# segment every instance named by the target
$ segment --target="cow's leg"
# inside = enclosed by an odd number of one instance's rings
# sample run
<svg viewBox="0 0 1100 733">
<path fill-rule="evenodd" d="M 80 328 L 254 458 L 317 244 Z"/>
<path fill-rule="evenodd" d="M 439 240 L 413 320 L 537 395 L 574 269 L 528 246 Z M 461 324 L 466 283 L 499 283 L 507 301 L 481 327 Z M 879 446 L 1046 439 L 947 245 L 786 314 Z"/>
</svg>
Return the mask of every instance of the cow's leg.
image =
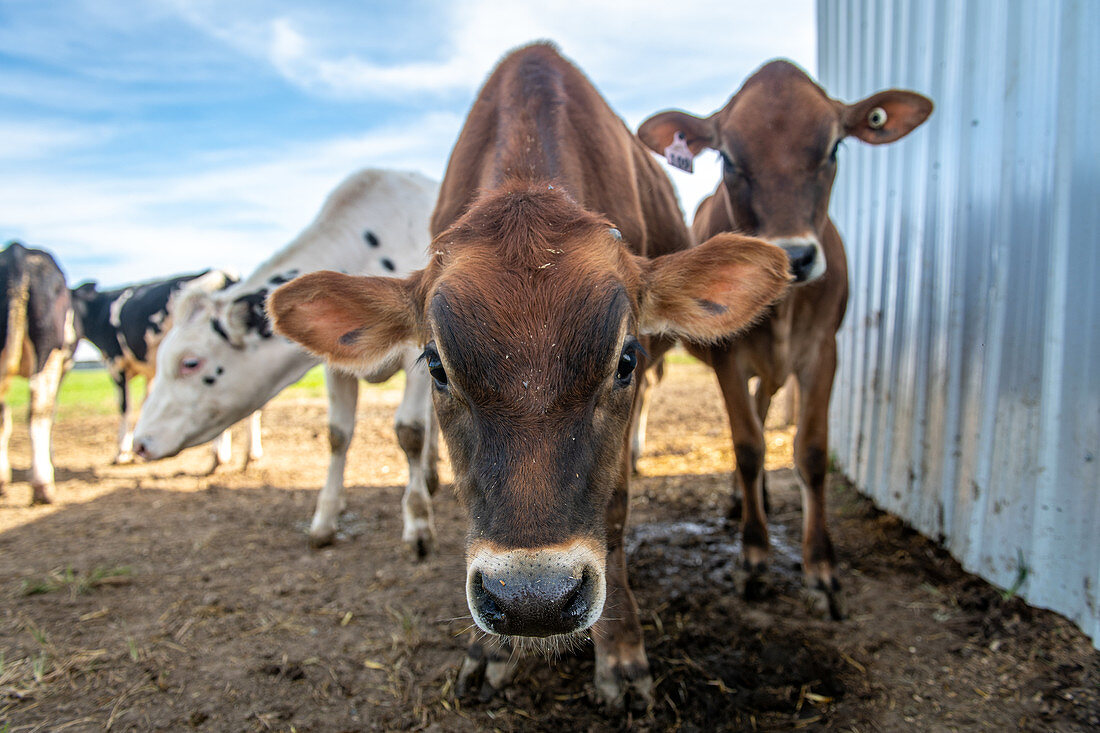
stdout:
<svg viewBox="0 0 1100 733">
<path fill-rule="evenodd" d="M 602 616 L 593 627 L 591 635 L 595 646 L 595 687 L 598 701 L 613 709 L 622 709 L 630 692 L 632 706 L 647 707 L 652 704 L 653 683 L 646 654 L 637 605 L 628 583 L 623 537 L 628 515 L 628 494 L 629 460 L 623 460 L 618 485 L 608 505 L 607 516 L 606 600 Z"/>
<path fill-rule="evenodd" d="M 748 382 L 737 363 L 732 349 L 717 347 L 711 350 L 711 362 L 717 376 L 728 416 L 736 460 L 735 478 L 742 492 L 742 540 L 744 565 L 749 575 L 745 587 L 746 595 L 751 595 L 757 586 L 756 582 L 766 569 L 769 543 L 763 500 L 763 470 L 765 451 L 764 435 L 755 405 L 750 401 Z"/>
<path fill-rule="evenodd" d="M 260 460 L 263 456 L 263 452 L 261 430 L 261 411 L 257 410 L 249 417 L 249 446 L 246 458 L 245 467 L 251 462 Z"/>
<path fill-rule="evenodd" d="M 756 381 L 756 388 L 753 394 L 757 415 L 762 428 L 766 425 L 770 407 L 778 386 L 762 377 Z M 766 515 L 771 513 L 771 508 L 767 484 L 767 471 L 762 469 L 761 474 L 761 493 L 763 509 Z M 737 514 L 741 515 L 739 508 Z M 739 498 L 734 501 L 740 502 Z"/>
<path fill-rule="evenodd" d="M 339 514 L 345 509 L 344 484 L 344 475 L 347 451 L 353 436 L 359 387 L 357 378 L 327 367 L 325 368 L 325 379 L 329 405 L 329 427 L 330 461 L 325 483 L 319 494 L 309 533 L 309 539 L 312 546 L 319 547 L 330 544 L 335 537 Z"/>
<path fill-rule="evenodd" d="M 62 350 L 55 350 L 50 353 L 43 368 L 29 378 L 30 405 L 29 410 L 30 434 L 32 455 L 31 482 L 33 490 L 33 503 L 52 503 L 55 493 L 51 438 L 53 418 L 59 386 L 65 369 L 66 356 Z"/>
<path fill-rule="evenodd" d="M 226 465 L 232 460 L 232 438 L 230 429 L 227 429 L 211 442 L 212 452 L 212 463 L 209 473 L 212 474 L 221 466 Z"/>
<path fill-rule="evenodd" d="M 472 639 L 459 672 L 456 684 L 456 694 L 460 697 L 472 696 L 476 692 L 479 700 L 483 702 L 491 700 L 497 692 L 507 685 L 514 673 L 515 662 L 512 644 L 506 638 L 491 635 L 475 630 L 472 634 Z"/>
<path fill-rule="evenodd" d="M 430 554 L 434 542 L 434 524 L 431 499 L 438 485 L 435 416 L 431 398 L 430 377 L 426 365 L 410 354 L 403 364 L 406 376 L 404 395 L 395 415 L 395 430 L 398 441 L 407 458 L 409 478 L 402 501 L 403 515 L 403 542 L 419 560 Z"/>
<path fill-rule="evenodd" d="M 114 462 L 116 464 L 126 464 L 134 462 L 133 445 L 133 427 L 134 423 L 131 402 L 129 392 L 129 380 L 125 372 L 119 371 L 112 374 L 114 380 L 118 389 L 119 396 L 120 420 L 118 435 L 117 453 Z"/>
<path fill-rule="evenodd" d="M 4 390 L 5 396 L 0 403 L 0 496 L 4 495 L 6 487 L 11 481 L 11 467 L 8 449 L 12 430 L 12 422 L 11 409 L 6 403 L 6 390 Z"/>
<path fill-rule="evenodd" d="M 845 616 L 844 604 L 837 575 L 835 552 L 826 525 L 826 511 L 825 488 L 828 466 L 828 411 L 836 364 L 836 352 L 835 339 L 830 337 L 818 349 L 816 358 L 797 372 L 802 401 L 794 447 L 794 460 L 803 495 L 803 568 L 805 580 L 808 588 L 821 594 L 827 603 L 830 615 L 838 620 Z"/>
</svg>

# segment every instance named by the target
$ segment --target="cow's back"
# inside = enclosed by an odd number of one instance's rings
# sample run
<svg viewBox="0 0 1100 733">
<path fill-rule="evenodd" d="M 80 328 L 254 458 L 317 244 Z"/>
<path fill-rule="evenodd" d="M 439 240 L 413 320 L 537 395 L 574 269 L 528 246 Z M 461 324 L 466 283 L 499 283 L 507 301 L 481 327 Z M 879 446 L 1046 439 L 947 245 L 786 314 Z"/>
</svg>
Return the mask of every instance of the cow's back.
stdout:
<svg viewBox="0 0 1100 733">
<path fill-rule="evenodd" d="M 534 44 L 507 56 L 489 77 L 472 108 L 449 161 L 438 204 L 432 216 L 432 235 L 438 235 L 457 220 L 481 192 L 498 189 L 510 181 L 540 182 L 564 188 L 584 209 L 607 216 L 637 253 L 652 256 L 687 248 L 691 241 L 670 180 L 641 143 L 604 100 L 589 80 L 549 44 Z"/>
</svg>

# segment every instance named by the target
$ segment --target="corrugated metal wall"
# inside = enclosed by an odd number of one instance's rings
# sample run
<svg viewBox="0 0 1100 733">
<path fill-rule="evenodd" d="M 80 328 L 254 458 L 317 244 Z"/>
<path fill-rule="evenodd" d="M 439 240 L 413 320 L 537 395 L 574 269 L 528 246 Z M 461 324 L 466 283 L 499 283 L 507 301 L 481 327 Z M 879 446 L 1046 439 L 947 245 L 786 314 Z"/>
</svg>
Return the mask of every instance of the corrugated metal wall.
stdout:
<svg viewBox="0 0 1100 733">
<path fill-rule="evenodd" d="M 833 394 L 830 440 L 840 468 L 878 504 L 944 544 L 965 567 L 1006 589 L 1015 586 L 1028 602 L 1064 613 L 1100 644 L 1100 126 L 1100 3 L 1092 0 L 939 0 L 904 2 L 818 0 L 819 77 L 832 96 L 851 102 L 885 87 L 911 88 L 934 98 L 937 110 L 924 126 L 894 145 L 875 148 L 852 140 L 844 146 L 831 212 L 847 243 L 852 294 L 840 341 L 840 364 Z"/>
</svg>

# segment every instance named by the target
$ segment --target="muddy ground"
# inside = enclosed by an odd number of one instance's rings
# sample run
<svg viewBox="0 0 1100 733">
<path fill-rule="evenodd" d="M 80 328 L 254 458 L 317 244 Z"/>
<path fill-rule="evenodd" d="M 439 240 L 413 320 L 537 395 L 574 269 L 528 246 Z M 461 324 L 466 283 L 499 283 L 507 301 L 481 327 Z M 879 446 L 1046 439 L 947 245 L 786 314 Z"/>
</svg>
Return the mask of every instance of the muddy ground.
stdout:
<svg viewBox="0 0 1100 733">
<path fill-rule="evenodd" d="M 835 480 L 830 495 L 833 535 L 842 563 L 851 616 L 840 623 L 819 618 L 801 594 L 798 572 L 799 500 L 789 466 L 791 431 L 769 431 L 773 529 L 777 542 L 771 587 L 765 597 L 748 604 L 735 590 L 737 531 L 728 521 L 731 449 L 713 378 L 696 364 L 673 364 L 652 408 L 649 448 L 636 481 L 629 541 L 631 581 L 640 605 L 658 700 L 649 715 L 608 717 L 591 703 L 592 647 L 553 660 L 526 657 L 506 698 L 484 704 L 455 699 L 453 685 L 470 624 L 463 594 L 462 513 L 446 487 L 436 497 L 439 553 L 419 564 L 401 549 L 399 501 L 406 471 L 389 427 L 399 392 L 376 388 L 363 395 L 348 469 L 349 507 L 338 543 L 323 550 L 309 550 L 303 533 L 325 470 L 327 444 L 324 402 L 280 399 L 264 412 L 267 455 L 259 465 L 203 476 L 210 459 L 204 448 L 158 464 L 110 466 L 116 422 L 110 417 L 72 418 L 56 427 L 59 504 L 32 508 L 24 470 L 0 502 L 0 731 L 165 730 L 247 731 L 470 730 L 856 730 L 1085 730 L 1100 727 L 1100 656 L 1081 633 L 1057 614 L 1033 609 L 962 571 L 945 553 Z M 17 470 L 29 462 L 25 430 L 17 424 L 12 449 Z"/>
</svg>

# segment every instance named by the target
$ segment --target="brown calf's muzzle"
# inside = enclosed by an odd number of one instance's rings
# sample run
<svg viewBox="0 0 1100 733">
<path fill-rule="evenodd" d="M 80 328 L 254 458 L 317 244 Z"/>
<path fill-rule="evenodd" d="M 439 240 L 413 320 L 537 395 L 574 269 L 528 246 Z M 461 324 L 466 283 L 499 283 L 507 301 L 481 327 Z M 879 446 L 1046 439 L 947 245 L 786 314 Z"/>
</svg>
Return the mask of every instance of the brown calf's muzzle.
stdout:
<svg viewBox="0 0 1100 733">
<path fill-rule="evenodd" d="M 483 541 L 470 547 L 466 591 L 468 606 L 477 625 L 487 632 L 509 636 L 544 637 L 580 632 L 594 624 L 602 614 L 606 593 L 604 552 L 594 543 L 578 541 L 568 545 L 534 549 L 504 550 Z"/>
</svg>

